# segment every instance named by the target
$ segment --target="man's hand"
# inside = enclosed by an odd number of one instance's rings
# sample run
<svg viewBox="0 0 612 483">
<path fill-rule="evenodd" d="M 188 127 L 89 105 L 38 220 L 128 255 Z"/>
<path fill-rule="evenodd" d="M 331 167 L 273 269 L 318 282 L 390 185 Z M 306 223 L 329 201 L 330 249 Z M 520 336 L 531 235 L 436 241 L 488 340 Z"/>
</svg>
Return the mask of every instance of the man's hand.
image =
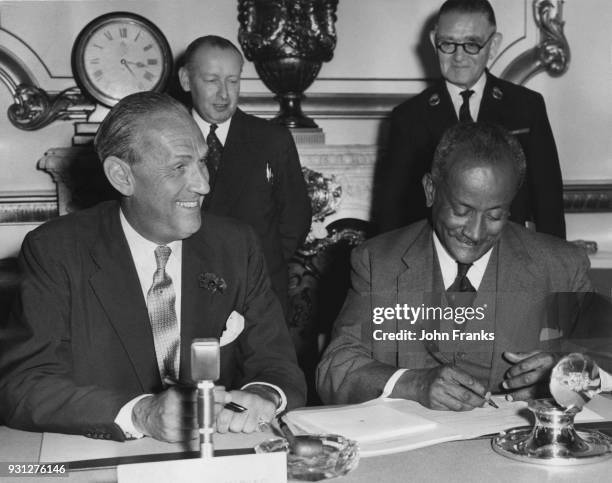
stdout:
<svg viewBox="0 0 612 483">
<path fill-rule="evenodd" d="M 276 404 L 272 399 L 268 399 L 258 391 L 257 393 L 249 391 L 250 387 L 243 390 L 238 390 L 230 391 L 231 402 L 234 402 L 247 408 L 247 412 L 237 413 L 224 408 L 217 414 L 216 424 L 216 428 L 219 433 L 234 432 L 241 432 L 250 433 L 257 430 L 260 422 L 269 422 L 274 418 L 276 410 Z"/>
<path fill-rule="evenodd" d="M 132 420 L 136 428 L 141 432 L 158 440 L 169 442 L 187 441 L 196 438 L 198 434 L 197 423 L 197 413 L 196 392 L 192 389 L 175 387 L 171 387 L 166 390 L 155 395 L 141 399 L 134 407 L 132 414 Z"/>
<path fill-rule="evenodd" d="M 513 400 L 527 400 L 542 395 L 546 390 L 540 383 L 548 380 L 551 371 L 559 358 L 551 353 L 535 351 L 534 352 L 522 353 L 504 352 L 504 358 L 514 365 L 508 370 L 502 385 L 506 389 L 511 391 L 506 398 Z"/>
<path fill-rule="evenodd" d="M 418 369 L 406 371 L 398 381 L 390 397 L 400 397 L 417 401 L 426 407 L 438 410 L 466 411 L 478 407 L 482 407 L 485 402 L 484 396 L 486 392 L 485 387 L 473 377 L 465 372 L 453 366 L 446 365 L 428 369 Z"/>
<path fill-rule="evenodd" d="M 197 393 L 196 389 L 185 387 L 173 386 L 158 394 L 141 399 L 134 407 L 132 413 L 132 421 L 136 428 L 145 435 L 162 441 L 169 442 L 189 441 L 198 437 Z M 216 415 L 220 413 L 225 403 L 229 402 L 230 396 L 221 388 L 215 388 L 214 393 Z"/>
</svg>

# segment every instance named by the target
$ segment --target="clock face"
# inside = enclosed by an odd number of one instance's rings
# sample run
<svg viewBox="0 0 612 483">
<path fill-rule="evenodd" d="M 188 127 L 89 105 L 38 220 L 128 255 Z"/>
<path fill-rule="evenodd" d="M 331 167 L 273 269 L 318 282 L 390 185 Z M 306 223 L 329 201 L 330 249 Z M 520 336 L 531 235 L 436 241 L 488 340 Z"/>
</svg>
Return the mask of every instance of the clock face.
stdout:
<svg viewBox="0 0 612 483">
<path fill-rule="evenodd" d="M 172 67 L 172 55 L 165 37 L 152 23 L 142 17 L 129 13 L 118 12 L 105 15 L 96 19 L 85 27 L 75 42 L 72 57 L 74 75 L 82 90 L 103 104 L 110 107 L 127 95 L 142 91 L 162 91 L 166 86 Z"/>
</svg>

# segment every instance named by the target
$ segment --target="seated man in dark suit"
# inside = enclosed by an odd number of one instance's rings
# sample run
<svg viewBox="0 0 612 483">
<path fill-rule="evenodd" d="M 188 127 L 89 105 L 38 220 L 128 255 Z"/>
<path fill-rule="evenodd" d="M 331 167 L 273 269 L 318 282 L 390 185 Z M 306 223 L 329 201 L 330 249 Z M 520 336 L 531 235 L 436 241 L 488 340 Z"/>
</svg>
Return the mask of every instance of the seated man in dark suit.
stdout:
<svg viewBox="0 0 612 483">
<path fill-rule="evenodd" d="M 107 178 L 121 196 L 120 202 L 112 201 L 50 221 L 27 235 L 21 249 L 20 264 L 23 274 L 18 300 L 6 325 L 0 328 L 0 412 L 8 426 L 28 430 L 83 434 L 90 437 L 121 440 L 147 435 L 165 441 L 191 440 L 198 434 L 194 390 L 184 389 L 190 378 L 190 344 L 194 338 L 221 338 L 221 376 L 219 382 L 228 392 L 217 391 L 218 403 L 233 401 L 249 409 L 239 415 L 217 405 L 217 431 L 253 432 L 261 421 L 271 421 L 276 411 L 305 404 L 305 384 L 295 358 L 279 302 L 271 290 L 262 252 L 251 228 L 239 222 L 211 215 L 202 216 L 201 203 L 209 188 L 205 159 L 207 146 L 190 113 L 179 103 L 165 94 L 141 93 L 126 97 L 113 108 L 102 123 L 94 141 Z"/>
<path fill-rule="evenodd" d="M 565 228 L 561 171 L 555 142 L 542 96 L 538 93 L 495 77 L 486 70 L 487 63 L 496 57 L 501 41 L 501 34 L 497 31 L 494 11 L 487 0 L 448 0 L 440 8 L 435 29 L 431 33 L 431 42 L 437 54 L 442 78 L 421 93 L 396 107 L 391 116 L 387 156 L 378 170 L 373 215 L 380 233 L 401 227 L 427 217 L 428 213 L 420 186 L 423 175 L 430 170 L 434 151 L 444 131 L 458 122 L 482 122 L 499 124 L 516 135 L 526 156 L 527 168 L 525 181 L 512 202 L 509 219 L 518 223 L 534 222 L 537 231 L 565 238 Z"/>
<path fill-rule="evenodd" d="M 445 133 L 436 151 L 431 172 L 422 177 L 426 201 L 432 212 L 432 225 L 426 220 L 370 239 L 352 252 L 352 287 L 335 325 L 332 340 L 318 367 L 318 391 L 324 403 L 355 403 L 383 395 L 414 400 L 434 409 L 465 410 L 482 405 L 487 391 L 505 392 L 509 398 L 527 399 L 540 390 L 564 343 L 576 328 L 577 315 L 585 295 L 592 288 L 587 273 L 589 262 L 583 250 L 556 237 L 533 232 L 508 220 L 510 207 L 525 175 L 525 158 L 517 140 L 501 127 L 474 123 L 456 124 Z"/>
</svg>

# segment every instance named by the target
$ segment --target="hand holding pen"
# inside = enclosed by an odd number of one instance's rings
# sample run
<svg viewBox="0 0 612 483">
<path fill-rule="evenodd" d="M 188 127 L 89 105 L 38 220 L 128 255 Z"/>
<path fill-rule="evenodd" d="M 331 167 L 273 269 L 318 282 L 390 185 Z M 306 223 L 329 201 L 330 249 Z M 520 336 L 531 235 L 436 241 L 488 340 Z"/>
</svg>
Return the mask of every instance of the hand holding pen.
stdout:
<svg viewBox="0 0 612 483">
<path fill-rule="evenodd" d="M 472 376 L 458 368 L 451 365 L 443 365 L 431 368 L 409 370 L 402 375 L 398 381 L 391 396 L 415 400 L 419 402 L 426 407 L 433 409 L 440 410 L 467 411 L 487 404 L 491 406 L 496 407 L 485 387 L 476 379 Z"/>
</svg>

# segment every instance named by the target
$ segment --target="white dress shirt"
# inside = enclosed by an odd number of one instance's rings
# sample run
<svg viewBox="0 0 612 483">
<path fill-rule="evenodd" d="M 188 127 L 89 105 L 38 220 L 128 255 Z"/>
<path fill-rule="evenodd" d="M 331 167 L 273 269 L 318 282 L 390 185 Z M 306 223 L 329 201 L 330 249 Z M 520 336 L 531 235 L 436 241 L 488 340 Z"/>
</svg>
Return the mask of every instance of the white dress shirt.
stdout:
<svg viewBox="0 0 612 483">
<path fill-rule="evenodd" d="M 220 142 L 224 146 L 226 141 L 231 121 L 231 118 L 222 123 L 217 123 L 217 128 L 215 132 Z M 198 114 L 196 110 L 192 110 L 192 115 L 203 135 L 205 140 L 209 134 L 211 123 L 206 121 Z"/>
<path fill-rule="evenodd" d="M 475 92 L 470 96 L 469 101 L 470 113 L 473 120 L 477 122 L 481 102 L 486 82 L 486 75 L 484 72 L 477 82 L 469 89 Z M 466 90 L 447 81 L 445 81 L 447 89 L 450 95 L 457 117 L 459 119 L 459 110 L 464 101 L 460 93 Z"/>
<path fill-rule="evenodd" d="M 443 246 L 435 232 L 433 235 L 434 246 L 438 259 L 442 275 L 444 286 L 446 291 L 452 285 L 457 275 L 458 269 L 457 263 L 446 250 Z M 466 275 L 473 287 L 478 290 L 480 286 L 493 249 L 493 247 L 477 260 L 473 262 Z"/>
<path fill-rule="evenodd" d="M 441 243 L 435 231 L 433 237 L 434 248 L 437 255 L 442 275 L 445 291 L 452 285 L 457 275 L 458 269 L 457 263 L 446 250 Z M 466 275 L 473 287 L 478 290 L 482 281 L 487 266 L 493 249 L 493 246 L 481 257 L 477 260 L 473 262 Z M 381 397 L 388 397 L 392 392 L 397 382 L 405 371 L 410 369 L 402 368 L 396 371 L 389 379 L 385 385 L 382 392 Z"/>
</svg>

